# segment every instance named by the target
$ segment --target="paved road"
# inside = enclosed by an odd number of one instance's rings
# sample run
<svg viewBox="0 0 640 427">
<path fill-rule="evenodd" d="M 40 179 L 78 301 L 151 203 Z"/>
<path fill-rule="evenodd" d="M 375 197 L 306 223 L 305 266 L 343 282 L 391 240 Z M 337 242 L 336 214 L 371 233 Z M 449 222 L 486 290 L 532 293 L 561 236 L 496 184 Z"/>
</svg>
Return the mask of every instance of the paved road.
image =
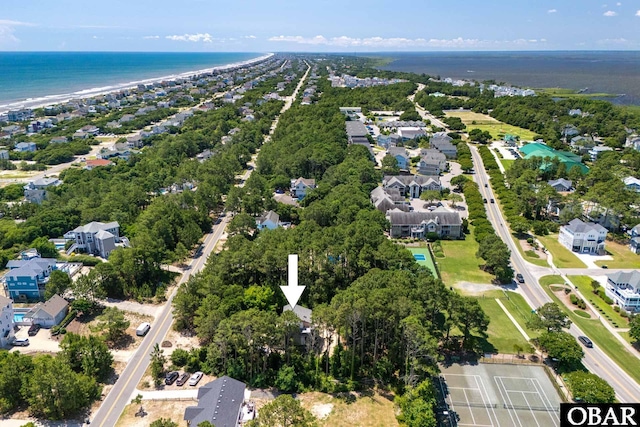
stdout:
<svg viewBox="0 0 640 427">
<path fill-rule="evenodd" d="M 150 354 L 154 345 L 163 341 L 173 321 L 172 310 L 172 301 L 179 287 L 189 280 L 190 276 L 200 271 L 204 267 L 209 256 L 222 236 L 231 217 L 227 215 L 221 218 L 220 224 L 214 225 L 211 232 L 205 236 L 202 253 L 198 258 L 192 259 L 187 268 L 152 327 L 131 359 L 115 384 L 92 419 L 91 425 L 101 427 L 114 426 L 125 407 L 130 401 L 150 362 Z M 292 104 L 310 69 L 309 67 L 297 86 L 292 96 L 287 101 L 281 112 L 286 111 Z M 242 175 L 241 186 L 247 180 L 254 169 L 253 167 Z M 276 118 L 273 128 L 278 124 Z"/>
<path fill-rule="evenodd" d="M 520 254 L 511 236 L 505 221 L 497 204 L 487 203 L 487 210 L 488 216 L 497 233 L 507 245 L 511 251 L 511 261 L 515 270 L 523 275 L 525 279 L 525 284 L 519 285 L 519 289 L 531 307 L 538 307 L 552 300 L 539 284 L 538 278 L 546 274 L 558 274 L 553 269 L 533 265 L 525 261 Z M 585 367 L 605 380 L 615 389 L 617 399 L 621 402 L 636 402 L 640 400 L 640 386 L 596 345 L 591 349 L 585 349 L 585 356 L 583 360 Z M 489 185 L 486 189 L 484 185 L 489 183 L 489 178 L 486 172 L 481 158 L 476 148 L 472 146 L 471 151 L 476 173 L 474 177 L 479 186 L 482 196 L 488 200 L 495 197 Z M 581 331 L 576 325 L 572 325 L 568 332 L 575 336 L 588 335 L 588 331 Z M 581 269 L 565 269 L 564 271 L 576 274 L 592 274 L 591 270 Z M 597 270 L 599 274 L 603 274 L 602 270 Z"/>
</svg>

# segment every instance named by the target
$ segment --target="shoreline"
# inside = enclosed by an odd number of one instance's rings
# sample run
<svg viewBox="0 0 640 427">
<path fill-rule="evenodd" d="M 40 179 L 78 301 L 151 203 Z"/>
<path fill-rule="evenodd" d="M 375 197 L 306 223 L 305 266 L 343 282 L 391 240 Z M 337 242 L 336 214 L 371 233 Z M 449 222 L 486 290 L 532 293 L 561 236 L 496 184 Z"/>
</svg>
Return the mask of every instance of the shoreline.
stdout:
<svg viewBox="0 0 640 427">
<path fill-rule="evenodd" d="M 268 53 L 258 57 L 244 61 L 221 65 L 199 70 L 190 71 L 158 77 L 150 78 L 105 86 L 79 90 L 71 93 L 48 95 L 36 98 L 28 98 L 23 100 L 10 102 L 0 105 L 0 114 L 4 114 L 11 110 L 25 108 L 29 108 L 34 109 L 54 105 L 61 104 L 77 98 L 89 98 L 115 92 L 122 90 L 135 88 L 140 84 L 150 84 L 165 81 L 172 81 L 182 78 L 188 78 L 194 75 L 204 74 L 216 71 L 222 71 L 234 68 L 248 66 L 268 59 L 274 56 L 274 53 Z"/>
</svg>

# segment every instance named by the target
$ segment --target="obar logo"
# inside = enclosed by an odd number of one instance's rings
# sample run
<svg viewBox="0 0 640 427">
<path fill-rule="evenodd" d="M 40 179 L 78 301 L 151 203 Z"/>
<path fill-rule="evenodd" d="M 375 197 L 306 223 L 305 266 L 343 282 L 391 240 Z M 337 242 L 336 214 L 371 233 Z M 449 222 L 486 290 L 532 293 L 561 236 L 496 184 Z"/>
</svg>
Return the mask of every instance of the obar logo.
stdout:
<svg viewBox="0 0 640 427">
<path fill-rule="evenodd" d="M 588 426 L 636 426 L 640 425 L 640 404 L 561 404 L 561 427 Z"/>
</svg>

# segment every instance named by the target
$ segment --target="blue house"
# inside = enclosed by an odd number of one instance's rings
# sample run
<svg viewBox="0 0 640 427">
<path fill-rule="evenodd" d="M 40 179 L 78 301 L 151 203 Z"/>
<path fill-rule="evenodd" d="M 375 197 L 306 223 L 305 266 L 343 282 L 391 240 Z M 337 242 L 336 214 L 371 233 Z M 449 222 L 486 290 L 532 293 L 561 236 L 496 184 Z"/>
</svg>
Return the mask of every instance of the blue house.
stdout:
<svg viewBox="0 0 640 427">
<path fill-rule="evenodd" d="M 33 142 L 20 142 L 15 145 L 14 151 L 21 152 L 35 152 L 36 150 L 36 144 Z"/>
<path fill-rule="evenodd" d="M 410 159 L 408 155 L 407 150 L 403 147 L 391 147 L 387 150 L 387 154 L 388 154 L 396 158 L 398 167 L 403 170 L 408 170 L 409 168 Z"/>
<path fill-rule="evenodd" d="M 44 288 L 52 271 L 56 268 L 56 260 L 49 258 L 40 258 L 36 257 L 28 260 L 12 260 L 7 263 L 7 267 L 11 270 L 4 275 L 5 286 L 8 294 L 13 300 L 28 299 L 40 299 L 44 297 Z"/>
</svg>

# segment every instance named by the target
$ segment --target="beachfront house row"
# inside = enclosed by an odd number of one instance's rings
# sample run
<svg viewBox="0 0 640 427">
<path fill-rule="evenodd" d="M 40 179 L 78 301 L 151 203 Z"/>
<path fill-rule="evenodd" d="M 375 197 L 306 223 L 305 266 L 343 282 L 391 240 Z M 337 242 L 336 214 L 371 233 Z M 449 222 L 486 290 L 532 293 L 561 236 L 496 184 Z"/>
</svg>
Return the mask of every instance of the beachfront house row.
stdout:
<svg viewBox="0 0 640 427">
<path fill-rule="evenodd" d="M 25 199 L 29 202 L 33 203 L 40 204 L 47 198 L 47 189 L 61 185 L 63 182 L 56 178 L 50 177 L 52 178 L 46 177 L 29 182 L 23 187 Z"/>
<path fill-rule="evenodd" d="M 627 176 L 623 181 L 626 188 L 628 190 L 636 192 L 640 192 L 640 179 L 631 176 Z"/>
<path fill-rule="evenodd" d="M 640 311 L 640 272 L 636 270 L 629 272 L 618 272 L 607 275 L 607 281 L 605 289 L 605 293 L 618 305 L 627 312 L 635 312 Z"/>
<path fill-rule="evenodd" d="M 109 255 L 121 242 L 123 246 L 128 246 L 128 242 L 125 238 L 121 238 L 119 234 L 119 222 L 114 222 L 104 223 L 95 221 L 82 226 L 80 226 L 68 232 L 64 236 L 65 239 L 74 241 L 74 244 L 69 248 L 67 252 L 80 251 L 99 256 L 107 260 Z"/>
<path fill-rule="evenodd" d="M 390 236 L 392 238 L 410 237 L 411 238 L 425 238 L 431 235 L 436 235 L 440 238 L 458 239 L 463 236 L 462 225 L 462 221 L 458 212 L 452 211 L 442 207 L 428 212 L 407 212 L 397 209 L 387 211 L 386 216 L 391 225 Z"/>
<path fill-rule="evenodd" d="M 49 328 L 60 324 L 68 312 L 69 304 L 66 300 L 57 294 L 55 294 L 50 299 L 43 303 L 39 303 L 33 307 L 24 315 L 23 320 L 35 324 L 39 325 L 42 327 Z"/>
<path fill-rule="evenodd" d="M 56 259 L 35 257 L 30 259 L 10 260 L 6 266 L 9 270 L 4 277 L 4 283 L 6 292 L 9 297 L 15 300 L 40 299 L 44 297 L 44 288 L 52 271 L 56 268 Z"/>
<path fill-rule="evenodd" d="M 300 178 L 291 181 L 290 191 L 291 197 L 299 199 L 299 200 L 305 197 L 308 191 L 316 188 L 316 183 L 315 179 L 308 179 L 300 177 Z"/>
<path fill-rule="evenodd" d="M 5 296 L 0 296 L 0 347 L 8 347 L 14 339 L 14 318 L 13 301 Z"/>
<path fill-rule="evenodd" d="M 438 176 L 428 176 L 416 175 L 412 176 L 408 175 L 389 175 L 384 177 L 382 182 L 384 190 L 393 189 L 397 189 L 402 197 L 419 198 L 423 191 L 430 190 L 440 191 L 442 188 Z"/>
<path fill-rule="evenodd" d="M 560 244 L 574 252 L 600 255 L 604 254 L 605 242 L 608 230 L 599 224 L 589 222 L 585 222 L 576 218 L 571 221 L 566 225 L 560 227 L 559 235 L 558 239 Z"/>
</svg>

